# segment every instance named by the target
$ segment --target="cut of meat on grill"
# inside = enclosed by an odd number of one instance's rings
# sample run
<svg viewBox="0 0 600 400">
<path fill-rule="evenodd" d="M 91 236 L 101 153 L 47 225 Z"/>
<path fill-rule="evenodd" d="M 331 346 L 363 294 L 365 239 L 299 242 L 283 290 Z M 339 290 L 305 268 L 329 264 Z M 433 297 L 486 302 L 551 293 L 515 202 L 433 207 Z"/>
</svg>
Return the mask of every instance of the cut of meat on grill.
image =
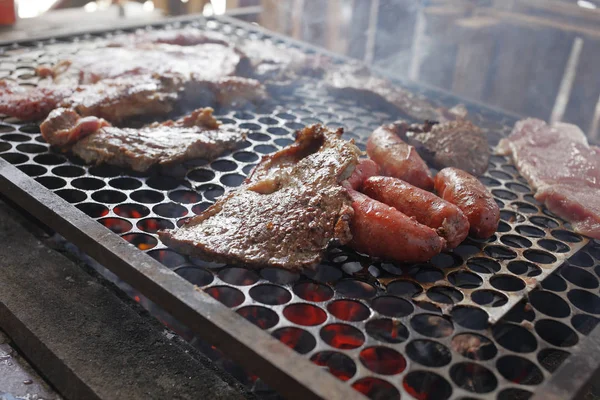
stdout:
<svg viewBox="0 0 600 400">
<path fill-rule="evenodd" d="M 497 153 L 511 156 L 518 170 L 537 191 L 535 195 L 538 200 L 543 201 L 549 210 L 570 222 L 577 232 L 600 239 L 600 225 L 596 222 L 600 220 L 600 147 L 590 146 L 583 132 L 575 125 L 564 123 L 547 124 L 541 120 L 529 118 L 516 123 L 512 133 L 508 138 L 502 140 L 496 149 Z"/>
<path fill-rule="evenodd" d="M 298 132 L 295 143 L 280 151 L 264 158 L 241 188 L 225 195 L 200 215 L 193 217 L 180 228 L 173 231 L 160 231 L 159 235 L 163 243 L 183 253 L 216 261 L 256 267 L 274 266 L 292 270 L 315 267 L 321 260 L 328 246 L 334 243 L 345 244 L 351 240 L 350 223 L 353 213 L 350 196 L 340 183 L 350 175 L 358 162 L 360 151 L 354 144 L 341 138 L 342 130 L 333 132 L 320 125 L 313 125 Z"/>
<path fill-rule="evenodd" d="M 240 50 L 250 59 L 249 69 L 244 72 L 245 75 L 253 77 L 262 81 L 285 83 L 297 79 L 297 75 L 311 76 L 318 77 L 322 76 L 329 61 L 327 57 L 314 55 L 308 55 L 301 51 L 296 49 L 279 47 L 274 44 L 263 41 L 245 41 L 240 44 Z"/>
<path fill-rule="evenodd" d="M 325 77 L 326 86 L 330 92 L 341 97 L 351 97 L 360 102 L 367 102 L 390 105 L 404 115 L 418 121 L 430 120 L 435 121 L 443 121 L 466 118 L 466 109 L 460 105 L 449 110 L 435 107 L 424 98 L 405 89 L 399 87 L 388 80 L 372 76 L 367 69 L 355 66 L 350 66 L 330 70 Z"/>
<path fill-rule="evenodd" d="M 201 44 L 212 43 L 224 45 L 229 45 L 229 41 L 226 36 L 217 32 L 206 31 L 190 27 L 173 30 L 161 30 L 151 31 L 141 30 L 134 33 L 119 37 L 110 40 L 108 45 L 116 47 L 121 46 L 129 47 L 144 43 L 162 43 L 183 46 L 189 46 Z"/>
<path fill-rule="evenodd" d="M 112 127 L 104 120 L 94 117 L 81 117 L 69 109 L 55 109 L 40 126 L 42 134 L 48 143 L 66 150 L 70 150 L 86 162 L 95 164 L 106 163 L 139 171 L 145 171 L 155 164 L 164 165 L 198 158 L 213 159 L 225 152 L 234 148 L 245 139 L 245 131 L 232 126 L 222 125 L 213 117 L 211 107 L 197 110 L 181 119 L 148 125 L 139 129 Z"/>
<path fill-rule="evenodd" d="M 477 176 L 481 175 L 487 170 L 490 156 L 490 151 L 486 136 L 484 132 L 468 120 L 460 119 L 459 120 L 437 123 L 428 121 L 423 124 L 404 125 L 400 136 L 405 138 L 408 143 L 414 146 L 422 157 L 436 168 L 455 167 L 466 171 Z"/>
<path fill-rule="evenodd" d="M 409 145 L 400 139 L 398 135 L 403 128 L 403 124 L 394 124 L 382 125 L 374 131 L 369 138 L 367 144 L 367 152 L 371 159 L 379 165 L 383 175 L 395 177 L 403 180 L 415 186 L 428 190 L 433 189 L 433 179 L 428 167 L 413 146 Z"/>
<path fill-rule="evenodd" d="M 143 115 L 165 115 L 173 110 L 175 103 L 178 98 L 177 88 L 170 85 L 166 87 L 161 80 L 148 76 L 130 76 L 103 80 L 95 84 L 72 87 L 61 84 L 28 88 L 20 86 L 16 83 L 8 81 L 0 81 L 0 112 L 24 120 L 39 120 L 45 118 L 50 111 L 58 107 L 74 108 L 80 115 L 85 116 L 93 115 L 117 123 L 128 118 Z"/>
</svg>

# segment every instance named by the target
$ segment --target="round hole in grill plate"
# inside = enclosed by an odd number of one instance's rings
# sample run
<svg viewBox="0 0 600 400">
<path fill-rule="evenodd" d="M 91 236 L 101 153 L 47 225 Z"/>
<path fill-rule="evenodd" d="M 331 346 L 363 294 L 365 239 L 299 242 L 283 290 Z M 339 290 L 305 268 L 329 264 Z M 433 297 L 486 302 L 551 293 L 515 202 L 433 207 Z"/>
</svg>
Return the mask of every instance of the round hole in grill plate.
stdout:
<svg viewBox="0 0 600 400">
<path fill-rule="evenodd" d="M 66 186 L 67 182 L 64 179 L 55 177 L 45 176 L 44 177 L 40 177 L 36 178 L 36 182 L 37 181 L 48 189 L 53 190 Z"/>
<path fill-rule="evenodd" d="M 569 259 L 569 263 L 576 266 L 583 267 L 585 268 L 594 266 L 594 261 L 591 256 L 586 253 L 582 251 L 580 251 L 574 255 L 570 258 Z"/>
<path fill-rule="evenodd" d="M 327 318 L 327 314 L 320 308 L 311 304 L 301 303 L 289 305 L 283 310 L 283 315 L 290 321 L 298 325 L 313 326 L 322 324 Z"/>
<path fill-rule="evenodd" d="M 368 335 L 377 340 L 390 343 L 401 343 L 407 340 L 409 336 L 409 331 L 403 324 L 395 320 L 384 318 L 386 319 L 377 319 L 367 322 L 365 327 Z"/>
<path fill-rule="evenodd" d="M 160 262 L 164 265 L 170 268 L 174 268 L 180 266 L 186 262 L 185 258 L 181 255 L 169 249 L 161 249 L 159 250 L 152 250 L 148 252 L 151 257 Z"/>
<path fill-rule="evenodd" d="M 174 271 L 179 275 L 188 281 L 192 284 L 197 286 L 202 287 L 212 283 L 213 279 L 213 275 L 209 272 L 201 268 L 188 266 L 178 268 Z"/>
<path fill-rule="evenodd" d="M 581 236 L 575 233 L 565 230 L 553 230 L 551 233 L 554 237 L 564 242 L 573 243 L 577 243 L 582 241 L 583 240 Z"/>
<path fill-rule="evenodd" d="M 513 388 L 509 388 L 501 391 L 498 395 L 497 400 L 528 400 L 534 394 L 530 392 L 522 389 Z"/>
<path fill-rule="evenodd" d="M 533 238 L 540 238 L 545 236 L 546 235 L 544 231 L 534 226 L 526 225 L 521 225 L 516 227 L 515 231 L 521 235 Z"/>
<path fill-rule="evenodd" d="M 42 175 L 46 173 L 47 172 L 47 168 L 37 165 L 19 165 L 17 168 L 29 176 L 33 177 Z"/>
<path fill-rule="evenodd" d="M 561 275 L 567 280 L 577 286 L 584 288 L 593 289 L 599 287 L 598 279 L 591 273 L 581 268 L 568 266 L 563 266 L 560 270 Z"/>
<path fill-rule="evenodd" d="M 569 252 L 571 248 L 567 245 L 561 242 L 555 240 L 549 239 L 542 239 L 537 242 L 539 246 L 549 251 L 557 253 L 562 253 Z"/>
<path fill-rule="evenodd" d="M 453 250 L 453 253 L 458 255 L 465 259 L 467 259 L 473 255 L 477 254 L 480 250 L 479 247 L 473 246 L 475 245 L 465 244 L 461 244 Z"/>
<path fill-rule="evenodd" d="M 403 382 L 404 389 L 412 396 L 417 399 L 438 400 L 446 400 L 452 395 L 452 387 L 443 377 L 435 373 L 428 371 L 412 371 L 405 376 Z"/>
<path fill-rule="evenodd" d="M 15 130 L 15 128 L 11 127 L 12 126 L 0 124 L 0 132 L 11 132 Z"/>
<path fill-rule="evenodd" d="M 537 276 L 542 273 L 542 269 L 533 263 L 531 263 L 528 261 L 523 261 L 517 260 L 509 262 L 507 267 L 510 272 L 517 275 L 523 275 L 531 277 Z"/>
<path fill-rule="evenodd" d="M 329 345 L 336 348 L 345 350 L 357 348 L 363 344 L 365 340 L 364 336 L 360 330 L 352 326 L 344 324 L 337 323 L 335 324 L 331 324 L 324 327 L 320 330 L 320 337 Z"/>
<path fill-rule="evenodd" d="M 294 282 L 298 280 L 299 276 L 297 273 L 281 269 L 275 268 L 265 268 L 260 271 L 260 275 L 265 279 L 273 283 L 284 284 L 289 284 Z"/>
<path fill-rule="evenodd" d="M 307 271 L 303 273 L 308 277 L 313 280 L 321 282 L 334 282 L 338 280 L 342 277 L 342 273 L 339 268 L 324 264 L 320 264 L 314 271 Z"/>
<path fill-rule="evenodd" d="M 189 172 L 187 176 L 190 180 L 197 182 L 208 182 L 214 179 L 215 178 L 215 174 L 214 172 L 207 169 L 202 168 L 198 168 Z"/>
<path fill-rule="evenodd" d="M 120 234 L 127 232 L 131 230 L 133 226 L 130 222 L 120 218 L 104 218 L 97 221 L 115 233 Z"/>
<path fill-rule="evenodd" d="M 563 291 L 567 289 L 567 284 L 565 280 L 556 274 L 552 274 L 547 277 L 541 282 L 541 286 L 545 289 L 553 291 L 559 291 L 557 292 Z"/>
<path fill-rule="evenodd" d="M 515 277 L 511 275 L 494 275 L 490 280 L 491 285 L 495 288 L 502 291 L 506 292 L 510 292 L 519 291 L 524 289 L 526 285 L 524 281 L 519 278 Z"/>
<path fill-rule="evenodd" d="M 284 147 L 290 145 L 294 143 L 294 140 L 286 138 L 279 138 L 274 140 L 274 143 L 281 147 Z"/>
<path fill-rule="evenodd" d="M 468 358 L 479 361 L 483 361 L 491 359 L 495 357 L 497 353 L 497 348 L 491 340 L 481 335 L 470 333 L 463 333 L 455 336 L 452 340 L 451 346 L 454 351 Z"/>
<path fill-rule="evenodd" d="M 16 146 L 17 150 L 18 150 L 25 153 L 34 154 L 46 152 L 48 149 L 47 147 L 40 144 L 28 143 L 23 143 Z"/>
<path fill-rule="evenodd" d="M 416 305 L 420 308 L 426 311 L 438 313 L 442 314 L 441 313 L 441 308 L 435 304 L 427 301 L 419 301 L 415 300 L 414 303 Z"/>
<path fill-rule="evenodd" d="M 501 189 L 494 189 L 491 191 L 493 195 L 501 199 L 506 200 L 515 200 L 518 196 L 515 194 L 507 190 Z"/>
<path fill-rule="evenodd" d="M 79 189 L 86 190 L 97 190 L 105 186 L 105 184 L 102 180 L 94 178 L 85 177 L 81 178 L 74 179 L 71 183 L 71 185 Z"/>
<path fill-rule="evenodd" d="M 523 252 L 524 257 L 530 261 L 541 264 L 551 264 L 557 261 L 556 257 L 551 254 L 544 251 L 538 250 L 528 249 Z"/>
<path fill-rule="evenodd" d="M 289 133 L 289 131 L 283 128 L 277 127 L 270 127 L 272 128 L 268 128 L 267 131 L 268 132 L 274 135 L 281 136 L 288 135 Z"/>
<path fill-rule="evenodd" d="M 123 193 L 115 190 L 105 189 L 107 190 L 101 190 L 94 192 L 91 196 L 93 199 L 101 203 L 107 203 L 109 204 L 120 203 L 127 200 L 127 195 Z"/>
<path fill-rule="evenodd" d="M 571 322 L 572 326 L 579 332 L 584 335 L 588 335 L 597 325 L 600 321 L 598 318 L 588 315 L 583 314 L 579 314 L 572 317 Z"/>
<path fill-rule="evenodd" d="M 335 288 L 338 292 L 347 297 L 367 299 L 373 297 L 376 293 L 376 289 L 370 284 L 366 282 L 361 281 L 352 279 L 347 279 L 338 282 L 335 286 Z"/>
<path fill-rule="evenodd" d="M 151 212 L 147 207 L 137 204 L 121 204 L 113 208 L 113 212 L 118 215 L 127 218 L 141 218 L 146 216 Z"/>
<path fill-rule="evenodd" d="M 522 357 L 511 355 L 503 356 L 497 361 L 496 365 L 499 372 L 504 378 L 514 383 L 525 385 L 539 385 L 543 380 L 543 375 L 540 369 L 532 362 Z"/>
<path fill-rule="evenodd" d="M 301 298 L 308 301 L 317 302 L 321 302 L 329 300 L 333 295 L 333 290 L 326 285 L 313 282 L 302 282 L 295 285 L 293 289 L 294 293 Z"/>
<path fill-rule="evenodd" d="M 242 151 L 240 151 L 233 154 L 233 158 L 238 161 L 243 162 L 254 162 L 258 160 L 259 156 L 252 152 Z"/>
<path fill-rule="evenodd" d="M 531 189 L 525 185 L 519 183 L 511 182 L 506 183 L 506 187 L 513 191 L 521 193 L 527 193 L 531 192 Z"/>
<path fill-rule="evenodd" d="M 149 235 L 141 233 L 133 233 L 127 234 L 122 236 L 123 239 L 132 244 L 141 250 L 147 250 L 155 247 L 158 243 L 157 239 Z"/>
<path fill-rule="evenodd" d="M 502 183 L 499 181 L 489 177 L 483 176 L 478 178 L 484 185 L 489 187 L 500 186 Z"/>
<path fill-rule="evenodd" d="M 243 286 L 252 285 L 257 282 L 259 278 L 257 274 L 250 270 L 242 268 L 234 267 L 226 268 L 220 271 L 219 271 L 218 275 L 221 280 L 230 284 L 238 286 Z"/>
<path fill-rule="evenodd" d="M 516 248 L 528 248 L 532 246 L 532 242 L 529 240 L 521 236 L 515 235 L 505 235 L 500 238 L 500 239 L 502 243 L 511 247 Z"/>
<path fill-rule="evenodd" d="M 258 132 L 253 132 L 248 135 L 248 137 L 249 139 L 255 141 L 260 141 L 264 142 L 269 140 L 270 138 L 270 136 L 266 134 Z"/>
<path fill-rule="evenodd" d="M 451 362 L 451 354 L 449 349 L 442 344 L 431 340 L 414 340 L 407 344 L 406 349 L 406 353 L 410 359 L 428 367 L 441 367 Z"/>
<path fill-rule="evenodd" d="M 363 349 L 359 354 L 359 358 L 363 365 L 373 372 L 385 375 L 393 375 L 401 373 L 406 367 L 406 361 L 400 353 L 390 348 L 382 346 L 374 346 Z"/>
<path fill-rule="evenodd" d="M 154 176 L 146 179 L 146 184 L 150 187 L 154 189 L 161 190 L 172 190 L 176 188 L 180 185 L 180 181 L 172 177 L 164 176 Z M 196 171 L 197 170 L 190 172 L 190 174 Z M 213 175 L 214 178 L 214 172 Z"/>
<path fill-rule="evenodd" d="M 445 286 L 435 286 L 427 290 L 427 297 L 433 301 L 438 303 L 449 304 L 454 304 L 461 301 L 464 297 L 461 292 L 453 288 Z"/>
<path fill-rule="evenodd" d="M 413 276 L 415 280 L 421 283 L 432 283 L 444 279 L 444 273 L 439 269 L 434 267 L 417 265 L 409 270 L 409 274 Z"/>
<path fill-rule="evenodd" d="M 528 353 L 536 350 L 537 346 L 537 341 L 535 337 L 532 333 L 522 326 L 510 323 L 498 323 L 492 327 L 492 333 L 497 343 L 509 350 L 520 353 Z"/>
<path fill-rule="evenodd" d="M 395 280 L 387 285 L 387 293 L 399 296 L 403 296 L 412 297 L 422 292 L 423 288 L 418 284 L 414 282 L 406 280 Z"/>
<path fill-rule="evenodd" d="M 202 192 L 205 198 L 210 201 L 214 201 L 224 193 L 224 189 L 218 185 L 212 184 L 206 184 L 198 187 L 198 190 Z"/>
<path fill-rule="evenodd" d="M 242 172 L 247 175 L 251 174 L 250 173 L 256 165 L 254 164 L 250 164 L 248 165 L 247 165 L 242 168 Z"/>
<path fill-rule="evenodd" d="M 194 191 L 186 190 L 178 190 L 172 192 L 168 195 L 170 199 L 176 202 L 181 203 L 188 204 L 197 203 L 202 200 L 202 196 Z"/>
<path fill-rule="evenodd" d="M 451 314 L 453 321 L 459 325 L 463 326 L 463 327 L 475 330 L 481 330 L 487 328 L 488 324 L 488 314 L 484 311 L 478 308 L 470 306 L 457 306 L 452 309 Z"/>
<path fill-rule="evenodd" d="M 103 205 L 95 203 L 81 203 L 76 205 L 77 208 L 89 216 L 93 218 L 97 218 L 105 216 L 110 212 L 107 207 Z"/>
<path fill-rule="evenodd" d="M 412 328 L 422 335 L 435 338 L 442 338 L 451 335 L 454 329 L 451 321 L 447 317 L 431 314 L 420 314 L 413 316 L 410 322 Z"/>
<path fill-rule="evenodd" d="M 529 219 L 530 222 L 538 226 L 545 228 L 555 228 L 559 226 L 558 222 L 557 222 L 550 218 L 542 216 L 530 216 Z"/>
<path fill-rule="evenodd" d="M 9 150 L 13 147 L 12 146 L 10 143 L 2 142 L 0 141 L 0 152 L 4 152 Z"/>
<path fill-rule="evenodd" d="M 368 318 L 370 314 L 370 310 L 366 306 L 361 303 L 357 301 L 351 300 L 337 300 L 328 304 L 327 308 L 332 315 L 339 319 L 346 321 L 361 321 Z"/>
<path fill-rule="evenodd" d="M 78 166 L 66 165 L 64 166 L 59 166 L 52 169 L 52 173 L 59 176 L 66 177 L 77 177 L 81 176 L 85 174 L 85 170 Z"/>
<path fill-rule="evenodd" d="M 149 204 L 161 202 L 164 198 L 164 195 L 157 191 L 144 189 L 135 191 L 130 194 L 131 199 L 138 202 L 143 203 Z"/>
<path fill-rule="evenodd" d="M 167 218 L 174 218 L 181 217 L 185 216 L 188 212 L 186 208 L 178 204 L 170 202 L 171 203 L 165 203 L 154 206 L 152 210 L 158 215 Z"/>
<path fill-rule="evenodd" d="M 502 232 L 500 233 L 508 232 L 512 229 L 511 226 L 503 221 L 499 221 L 498 225 L 497 232 Z"/>
<path fill-rule="evenodd" d="M 600 297 L 599 297 L 593 293 L 584 290 L 578 289 L 573 289 L 568 292 L 567 296 L 569 300 L 574 306 L 583 311 L 593 314 L 600 314 Z"/>
<path fill-rule="evenodd" d="M 86 193 L 79 190 L 73 189 L 62 189 L 55 192 L 55 193 L 62 198 L 70 203 L 78 203 L 83 201 L 87 199 L 87 197 Z"/>
<path fill-rule="evenodd" d="M 535 206 L 532 205 L 528 203 L 520 202 L 514 202 L 510 204 L 512 207 L 521 213 L 526 214 L 531 214 L 539 212 L 539 209 Z"/>
<path fill-rule="evenodd" d="M 507 247 L 503 246 L 495 245 L 489 245 L 485 247 L 484 252 L 489 256 L 495 259 L 501 260 L 517 258 L 517 254 L 512 250 Z"/>
<path fill-rule="evenodd" d="M 497 261 L 488 258 L 480 257 L 476 257 L 478 258 L 473 258 L 467 261 L 467 266 L 473 271 L 479 273 L 487 274 L 491 274 L 500 271 L 501 267 Z"/>
<path fill-rule="evenodd" d="M 5 141 L 18 142 L 26 142 L 32 139 L 31 138 L 30 136 L 14 133 L 16 134 L 7 134 L 0 136 L 0 140 L 1 139 Z"/>
<path fill-rule="evenodd" d="M 288 290 L 282 287 L 270 284 L 264 284 L 252 287 L 249 292 L 250 296 L 255 300 L 261 303 L 271 305 L 278 305 L 288 303 L 291 299 L 291 295 Z"/>
<path fill-rule="evenodd" d="M 278 149 L 274 146 L 272 145 L 256 145 L 255 147 L 254 145 L 254 150 L 259 153 L 264 154 L 269 154 L 274 152 Z"/>
<path fill-rule="evenodd" d="M 525 221 L 525 217 L 522 215 L 518 213 L 512 211 L 506 210 L 501 210 L 500 213 L 500 219 L 502 220 L 510 223 L 521 222 Z"/>
<path fill-rule="evenodd" d="M 349 380 L 356 372 L 356 367 L 351 358 L 341 353 L 330 351 L 325 351 L 314 354 L 310 359 L 312 362 L 320 366 L 339 379 L 343 381 Z"/>
<path fill-rule="evenodd" d="M 155 233 L 159 231 L 159 230 L 172 229 L 174 228 L 174 224 L 169 221 L 165 219 L 159 218 L 149 218 L 138 221 L 136 225 L 138 229 L 148 233 Z"/>
<path fill-rule="evenodd" d="M 430 263 L 438 268 L 449 268 L 458 266 L 462 264 L 463 260 L 458 255 L 446 253 L 439 253 L 431 258 Z"/>
<path fill-rule="evenodd" d="M 530 293 L 529 298 L 531 304 L 539 311 L 551 317 L 562 318 L 566 317 L 570 315 L 570 310 L 569 306 L 565 300 L 551 292 L 543 290 L 538 290 Z"/>
<path fill-rule="evenodd" d="M 461 388 L 474 393 L 487 393 L 492 391 L 496 388 L 498 383 L 494 373 L 481 365 L 470 362 L 461 362 L 453 365 L 450 369 L 450 375 L 453 381 Z"/>
<path fill-rule="evenodd" d="M 192 207 L 192 212 L 197 215 L 201 214 L 202 213 L 212 205 L 212 203 L 207 202 L 204 202 L 197 204 Z"/>
<path fill-rule="evenodd" d="M 232 173 L 234 174 L 226 174 L 221 177 L 220 180 L 221 183 L 229 187 L 237 187 L 241 185 L 244 181 L 246 177 L 240 174 Z"/>
<path fill-rule="evenodd" d="M 543 349 L 538 353 L 537 358 L 540 365 L 551 373 L 555 372 L 558 367 L 563 363 L 570 354 L 566 351 L 555 349 Z"/>
<path fill-rule="evenodd" d="M 368 398 L 372 400 L 400 400 L 400 393 L 393 385 L 388 382 L 378 378 L 370 377 L 366 377 L 358 380 L 352 384 L 352 387 L 359 392 L 363 394 Z"/>
<path fill-rule="evenodd" d="M 311 351 L 316 345 L 316 340 L 310 333 L 302 329 L 291 327 L 278 329 L 272 333 L 273 336 L 292 349 L 301 354 L 305 354 Z"/>
<path fill-rule="evenodd" d="M 243 293 L 237 289 L 226 286 L 214 286 L 209 288 L 204 289 L 208 294 L 223 304 L 230 308 L 235 307 L 243 303 L 245 298 Z"/>
<path fill-rule="evenodd" d="M 64 156 L 55 154 L 39 154 L 34 157 L 34 161 L 39 164 L 48 165 L 58 165 L 66 162 L 67 160 Z"/>
<path fill-rule="evenodd" d="M 32 134 L 40 133 L 40 130 L 39 125 L 33 124 L 28 124 L 20 127 L 19 130 L 22 132 Z"/>
<path fill-rule="evenodd" d="M 415 310 L 411 303 L 406 300 L 399 297 L 389 295 L 385 295 L 376 298 L 371 301 L 372 308 L 381 314 L 386 316 L 400 318 L 411 314 Z"/>
<path fill-rule="evenodd" d="M 248 306 L 240 308 L 236 312 L 252 323 L 262 329 L 269 329 L 276 325 L 279 321 L 279 318 L 275 312 L 271 310 L 261 306 Z"/>
<path fill-rule="evenodd" d="M 492 307 L 500 307 L 508 302 L 508 297 L 502 293 L 494 290 L 485 289 L 483 290 L 477 290 L 471 294 L 471 299 L 476 303 L 483 306 Z"/>
<path fill-rule="evenodd" d="M 479 276 L 473 273 L 465 271 L 457 271 L 448 275 L 448 281 L 455 286 L 465 289 L 473 289 L 478 287 L 482 285 L 483 281 Z"/>
<path fill-rule="evenodd" d="M 113 179 L 109 181 L 109 185 L 117 189 L 124 190 L 134 190 L 142 186 L 142 184 L 139 180 L 131 178 L 122 177 L 120 178 Z"/>
<path fill-rule="evenodd" d="M 258 119 L 259 122 L 266 125 L 276 125 L 280 122 L 279 121 L 273 118 L 269 117 L 262 117 Z"/>
</svg>

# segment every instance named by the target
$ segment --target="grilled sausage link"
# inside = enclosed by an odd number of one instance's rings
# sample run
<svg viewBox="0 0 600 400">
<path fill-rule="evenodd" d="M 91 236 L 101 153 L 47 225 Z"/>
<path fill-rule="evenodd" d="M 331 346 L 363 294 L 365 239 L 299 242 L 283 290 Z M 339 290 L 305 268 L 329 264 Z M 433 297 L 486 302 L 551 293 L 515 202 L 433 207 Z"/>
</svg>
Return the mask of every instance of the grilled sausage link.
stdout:
<svg viewBox="0 0 600 400">
<path fill-rule="evenodd" d="M 441 251 L 445 246 L 445 240 L 437 235 L 436 231 L 418 222 L 395 209 L 373 199 L 352 189 L 348 189 L 352 202 L 354 213 L 351 223 L 351 230 L 353 238 L 350 244 L 357 251 L 377 257 L 400 262 L 421 262 L 426 261 Z"/>
<path fill-rule="evenodd" d="M 373 161 L 369 159 L 361 159 L 355 168 L 351 176 L 346 181 L 352 189 L 360 191 L 364 182 L 369 178 L 373 176 L 379 175 L 379 166 Z"/>
<path fill-rule="evenodd" d="M 500 215 L 499 207 L 494 200 L 491 194 L 483 184 L 473 176 L 462 170 L 450 167 L 442 169 L 435 177 L 435 190 L 443 199 L 458 206 L 466 216 L 470 225 L 470 232 L 474 237 L 481 238 L 487 238 L 493 235 L 496 231 L 498 226 Z"/>
<path fill-rule="evenodd" d="M 367 153 L 381 168 L 383 175 L 390 176 L 401 179 L 415 186 L 428 190 L 433 189 L 433 181 L 432 176 L 426 164 L 419 155 L 414 147 L 407 144 L 398 137 L 400 130 L 405 129 L 405 124 L 391 124 L 381 126 L 374 131 L 369 138 L 367 144 Z"/>
<path fill-rule="evenodd" d="M 451 249 L 456 247 L 465 239 L 469 232 L 469 220 L 457 206 L 442 199 L 432 193 L 418 188 L 398 179 L 390 177 L 375 176 L 366 180 L 363 185 L 363 193 L 372 198 L 386 204 L 411 217 L 415 218 L 418 222 L 436 230 L 438 234 L 446 240 L 446 249 Z"/>
</svg>

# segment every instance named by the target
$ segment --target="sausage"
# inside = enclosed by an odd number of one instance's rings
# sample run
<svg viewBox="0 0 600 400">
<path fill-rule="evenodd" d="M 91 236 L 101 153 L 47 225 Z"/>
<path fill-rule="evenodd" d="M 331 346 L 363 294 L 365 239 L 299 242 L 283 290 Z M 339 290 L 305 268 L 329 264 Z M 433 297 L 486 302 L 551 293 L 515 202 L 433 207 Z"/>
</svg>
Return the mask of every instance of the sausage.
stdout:
<svg viewBox="0 0 600 400">
<path fill-rule="evenodd" d="M 483 184 L 473 176 L 466 172 L 456 168 L 449 167 L 443 169 L 436 175 L 434 183 L 436 192 L 445 200 L 458 206 L 466 216 L 470 225 L 470 234 L 478 238 L 487 238 L 493 235 L 497 229 L 500 217 L 500 211 L 491 194 Z"/>
<path fill-rule="evenodd" d="M 373 176 L 379 175 L 379 166 L 373 161 L 369 159 L 362 159 L 358 164 L 354 170 L 352 174 L 346 181 L 352 189 L 357 190 L 361 190 L 363 184 L 365 180 Z"/>
<path fill-rule="evenodd" d="M 372 198 L 386 204 L 411 217 L 415 218 L 418 222 L 436 230 L 438 234 L 446 240 L 446 249 L 452 249 L 459 245 L 467 236 L 469 232 L 469 221 L 462 211 L 455 205 L 444 200 L 432 193 L 418 188 L 396 178 L 376 176 L 366 180 L 363 185 L 363 193 Z"/>
<path fill-rule="evenodd" d="M 380 167 L 383 175 L 390 176 L 401 179 L 415 186 L 428 190 L 433 189 L 433 179 L 429 169 L 414 147 L 407 144 L 398 137 L 399 132 L 405 124 L 397 124 L 384 125 L 376 129 L 369 138 L 367 144 L 367 152 L 371 159 L 377 163 Z"/>
<path fill-rule="evenodd" d="M 385 259 L 401 262 L 424 262 L 440 252 L 445 246 L 445 240 L 437 235 L 436 231 L 418 222 L 395 209 L 352 189 L 347 189 L 352 199 L 352 205 L 354 212 L 351 222 L 351 230 L 353 237 L 350 244 L 357 251 Z"/>
</svg>

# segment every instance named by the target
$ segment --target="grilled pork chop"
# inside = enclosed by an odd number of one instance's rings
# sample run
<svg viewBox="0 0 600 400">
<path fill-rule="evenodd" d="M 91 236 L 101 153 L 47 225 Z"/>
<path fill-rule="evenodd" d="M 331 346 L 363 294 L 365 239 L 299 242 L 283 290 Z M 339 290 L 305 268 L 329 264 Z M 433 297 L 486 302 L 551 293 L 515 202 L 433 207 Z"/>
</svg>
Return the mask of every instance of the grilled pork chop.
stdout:
<svg viewBox="0 0 600 400">
<path fill-rule="evenodd" d="M 448 167 L 458 168 L 477 176 L 482 174 L 487 170 L 490 156 L 490 151 L 486 135 L 483 131 L 469 121 L 460 119 L 459 120 L 437 123 L 428 121 L 423 124 L 414 124 L 402 129 L 402 134 L 407 142 L 415 147 L 421 156 L 436 168 L 441 169 Z"/>
<path fill-rule="evenodd" d="M 353 97 L 360 101 L 382 102 L 392 106 L 404 115 L 419 121 L 429 120 L 442 121 L 466 118 L 466 109 L 461 104 L 448 110 L 435 107 L 424 98 L 399 87 L 388 80 L 372 76 L 366 68 L 351 65 L 349 66 L 330 70 L 325 77 L 326 86 L 329 92 L 342 97 Z"/>
<path fill-rule="evenodd" d="M 256 267 L 272 266 L 295 270 L 314 267 L 319 263 L 328 245 L 333 242 L 346 243 L 351 239 L 349 224 L 353 213 L 349 194 L 339 183 L 348 177 L 358 162 L 359 149 L 351 142 L 341 139 L 342 130 L 332 132 L 319 125 L 313 125 L 298 132 L 295 143 L 272 155 L 264 157 L 242 187 L 224 196 L 200 215 L 192 218 L 179 229 L 159 232 L 160 239 L 167 245 L 183 253 L 218 261 Z"/>
<path fill-rule="evenodd" d="M 106 163 L 123 167 L 129 167 L 137 171 L 144 171 L 156 164 L 168 164 L 196 158 L 213 159 L 226 151 L 234 148 L 245 139 L 245 131 L 232 126 L 222 125 L 213 117 L 211 108 L 198 109 L 191 114 L 177 120 L 151 124 L 139 129 L 113 127 L 105 120 L 94 117 L 81 117 L 72 110 L 59 108 L 51 112 L 49 116 L 40 126 L 42 134 L 48 143 L 63 149 L 69 149 L 88 163 Z"/>
<path fill-rule="evenodd" d="M 600 148 L 589 145 L 583 132 L 575 125 L 564 123 L 547 124 L 541 120 L 529 118 L 516 123 L 511 135 L 500 142 L 496 150 L 498 154 L 511 155 L 518 170 L 537 191 L 535 195 L 538 200 L 543 202 L 550 211 L 569 221 L 577 232 L 600 239 Z"/>
</svg>

